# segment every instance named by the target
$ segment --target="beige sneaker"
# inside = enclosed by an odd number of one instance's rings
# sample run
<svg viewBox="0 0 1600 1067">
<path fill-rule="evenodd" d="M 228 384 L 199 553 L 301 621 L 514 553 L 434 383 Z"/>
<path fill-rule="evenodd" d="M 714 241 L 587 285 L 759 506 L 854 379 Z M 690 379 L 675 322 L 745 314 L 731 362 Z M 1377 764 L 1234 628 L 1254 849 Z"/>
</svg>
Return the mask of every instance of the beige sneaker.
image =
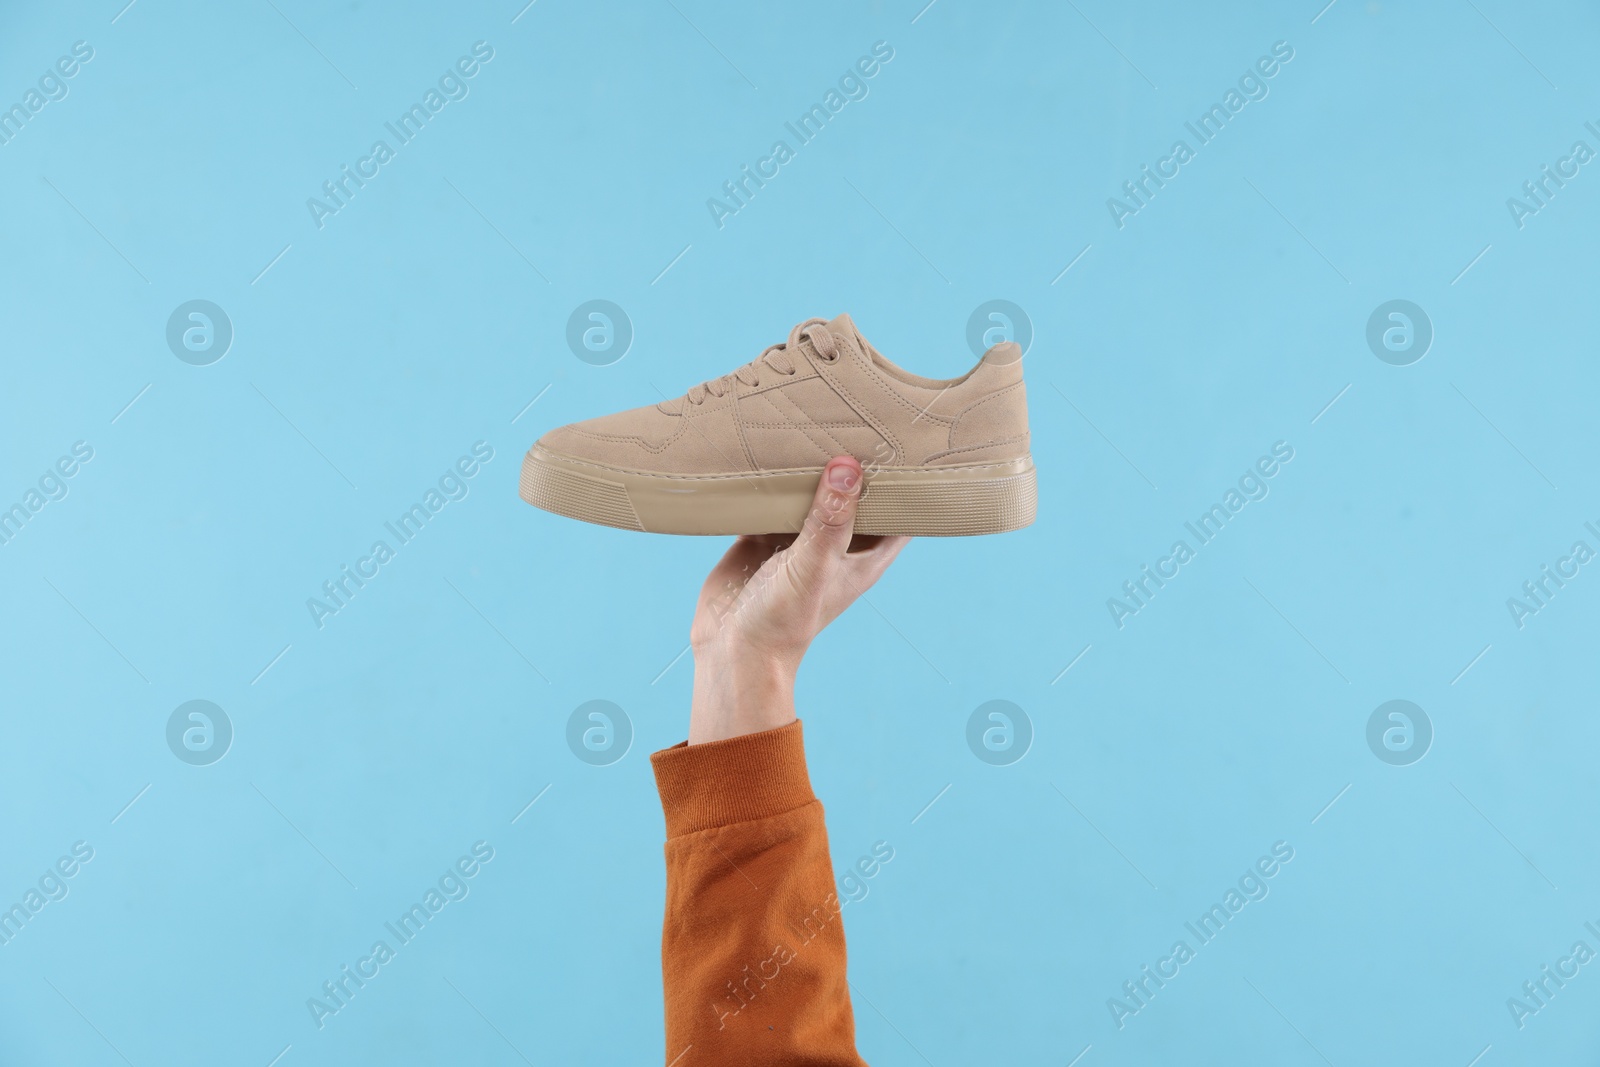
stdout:
<svg viewBox="0 0 1600 1067">
<path fill-rule="evenodd" d="M 683 397 L 558 428 L 543 436 L 525 455 L 519 495 L 542 509 L 597 524 L 658 533 L 733 535 L 798 532 L 827 460 L 850 453 L 862 463 L 866 476 L 855 528 L 861 534 L 935 536 L 990 534 L 1028 526 L 1036 515 L 1036 477 L 1031 457 L 1020 347 L 1010 341 L 993 346 L 966 375 L 935 381 L 905 372 L 872 348 L 846 314 L 831 321 L 813 318 L 793 328 L 786 343 L 770 346 L 757 359 L 720 378 L 696 386 Z"/>
</svg>

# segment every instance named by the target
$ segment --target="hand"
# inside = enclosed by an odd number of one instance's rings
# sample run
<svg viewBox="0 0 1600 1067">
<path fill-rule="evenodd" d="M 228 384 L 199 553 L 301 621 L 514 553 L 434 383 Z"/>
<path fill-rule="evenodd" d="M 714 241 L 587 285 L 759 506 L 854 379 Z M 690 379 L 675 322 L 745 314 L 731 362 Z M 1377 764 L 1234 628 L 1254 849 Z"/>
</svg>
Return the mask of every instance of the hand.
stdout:
<svg viewBox="0 0 1600 1067">
<path fill-rule="evenodd" d="M 882 575 L 910 537 L 852 537 L 863 477 L 860 464 L 850 456 L 833 458 L 824 470 L 814 501 L 799 535 L 741 536 L 708 576 L 701 592 L 691 630 L 695 677 L 688 743 L 692 745 L 780 727 L 794 720 L 793 686 L 801 660 L 812 639 Z"/>
</svg>

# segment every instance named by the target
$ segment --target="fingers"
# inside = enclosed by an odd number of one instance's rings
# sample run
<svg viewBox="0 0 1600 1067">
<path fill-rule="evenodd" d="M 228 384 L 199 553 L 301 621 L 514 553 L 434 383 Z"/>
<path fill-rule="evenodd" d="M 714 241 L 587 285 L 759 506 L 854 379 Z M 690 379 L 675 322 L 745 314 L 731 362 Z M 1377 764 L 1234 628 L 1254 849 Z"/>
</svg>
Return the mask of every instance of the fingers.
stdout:
<svg viewBox="0 0 1600 1067">
<path fill-rule="evenodd" d="M 848 550 L 849 554 L 856 554 L 873 548 L 884 539 L 883 535 L 867 535 L 858 533 L 853 536 Z"/>
<path fill-rule="evenodd" d="M 887 536 L 874 539 L 875 543 L 865 549 L 849 553 L 844 560 L 846 572 L 857 594 L 864 591 L 877 581 L 902 550 L 912 539 L 908 536 Z"/>
<path fill-rule="evenodd" d="M 789 550 L 796 575 L 812 592 L 819 592 L 844 558 L 850 546 L 863 480 L 860 464 L 851 456 L 839 456 L 830 461 L 824 470 L 800 535 Z"/>
<path fill-rule="evenodd" d="M 911 538 L 906 536 L 886 536 L 873 539 L 871 547 L 851 552 L 842 559 L 836 580 L 831 583 L 827 599 L 830 618 L 838 615 L 876 583 Z"/>
</svg>

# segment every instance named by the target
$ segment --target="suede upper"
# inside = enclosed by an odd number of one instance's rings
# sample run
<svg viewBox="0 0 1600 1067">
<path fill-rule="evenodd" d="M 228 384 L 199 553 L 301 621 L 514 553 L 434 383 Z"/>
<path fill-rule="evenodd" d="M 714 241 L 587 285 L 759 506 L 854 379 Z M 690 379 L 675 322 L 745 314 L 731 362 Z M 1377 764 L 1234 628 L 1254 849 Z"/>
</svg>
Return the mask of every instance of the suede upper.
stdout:
<svg viewBox="0 0 1600 1067">
<path fill-rule="evenodd" d="M 869 468 L 948 466 L 1010 460 L 1028 454 L 1028 427 L 1020 348 L 1010 341 L 993 346 L 965 376 L 941 381 L 925 379 L 901 370 L 874 350 L 845 314 L 828 322 L 818 319 L 796 326 L 790 339 L 730 374 L 690 390 L 685 396 L 556 428 L 537 442 L 544 449 L 576 460 L 632 470 L 697 476 L 822 467 L 833 456 L 849 453 Z"/>
</svg>

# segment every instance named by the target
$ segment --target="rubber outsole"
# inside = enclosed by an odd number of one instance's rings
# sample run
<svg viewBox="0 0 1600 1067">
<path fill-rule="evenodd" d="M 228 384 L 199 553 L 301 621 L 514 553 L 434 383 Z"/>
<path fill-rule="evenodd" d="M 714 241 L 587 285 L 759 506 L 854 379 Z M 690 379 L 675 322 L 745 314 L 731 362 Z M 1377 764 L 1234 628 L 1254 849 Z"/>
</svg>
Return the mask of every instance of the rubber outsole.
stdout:
<svg viewBox="0 0 1600 1067">
<path fill-rule="evenodd" d="M 595 524 L 645 532 L 696 535 L 778 534 L 799 532 L 814 498 L 822 468 L 702 476 L 672 475 L 608 467 L 555 453 L 535 444 L 522 461 L 519 494 L 523 500 L 544 510 Z M 1030 455 L 1002 463 L 926 468 L 880 468 L 867 473 L 854 531 L 866 535 L 965 536 L 999 533 L 1026 527 L 1034 521 L 1037 509 L 1036 472 Z"/>
</svg>

